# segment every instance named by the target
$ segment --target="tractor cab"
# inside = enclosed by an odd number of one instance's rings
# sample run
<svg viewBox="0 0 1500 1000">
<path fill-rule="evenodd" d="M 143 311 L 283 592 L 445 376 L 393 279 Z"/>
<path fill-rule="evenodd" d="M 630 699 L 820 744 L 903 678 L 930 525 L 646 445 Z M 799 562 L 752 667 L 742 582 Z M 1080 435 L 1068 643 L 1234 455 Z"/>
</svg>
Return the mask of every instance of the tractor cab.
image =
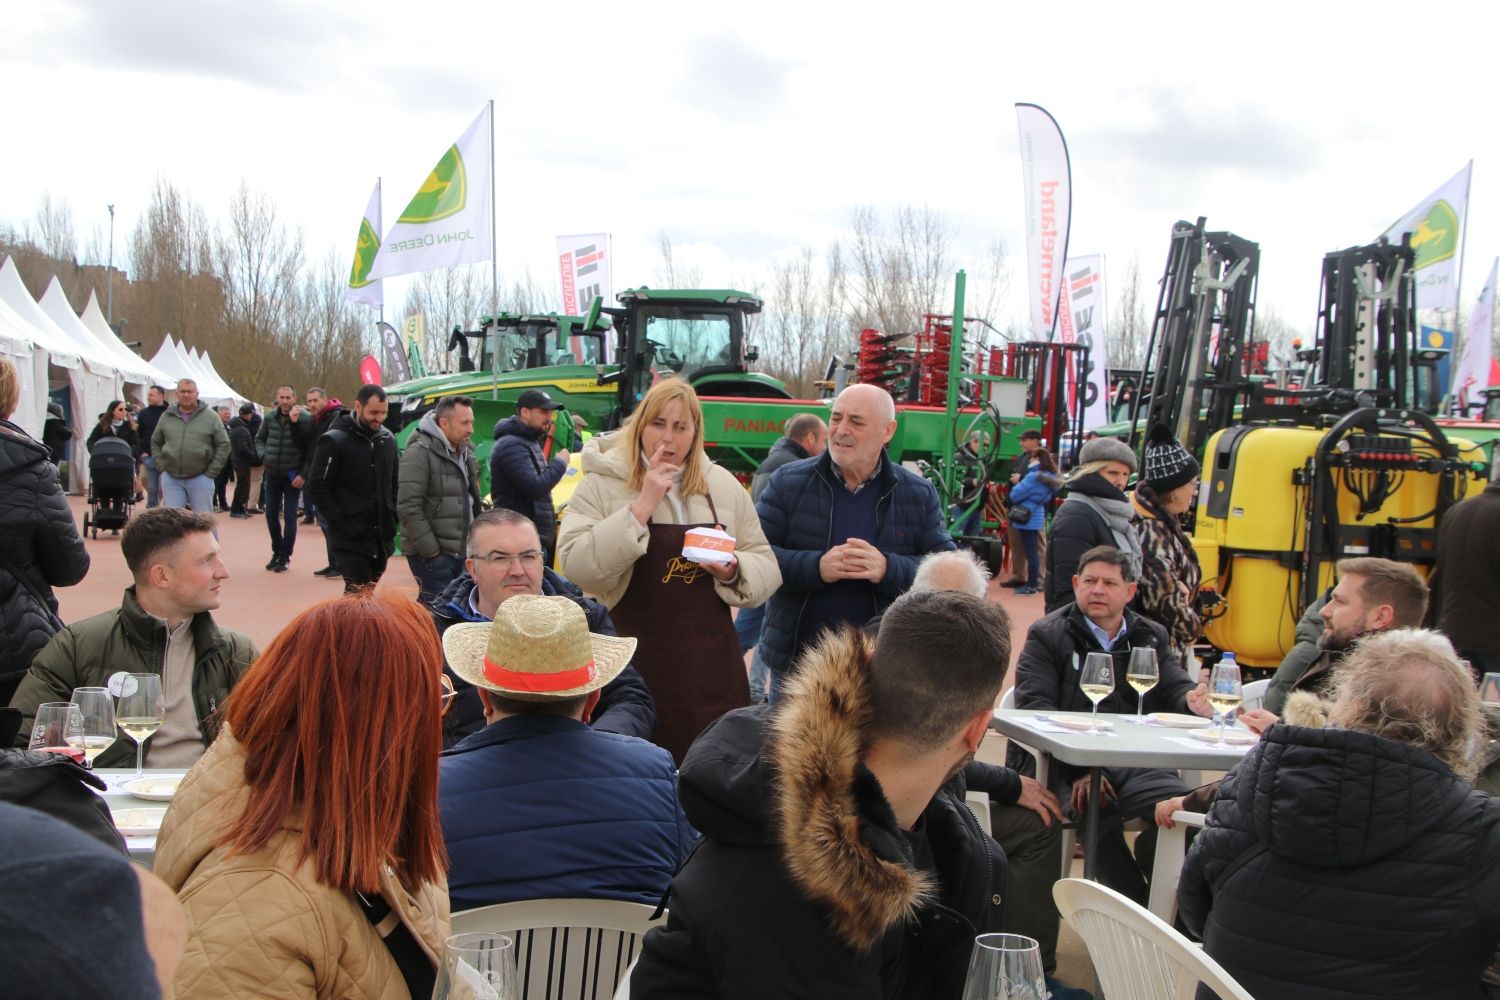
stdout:
<svg viewBox="0 0 1500 1000">
<path fill-rule="evenodd" d="M 748 318 L 760 312 L 763 302 L 753 294 L 732 290 L 655 290 L 644 286 L 618 293 L 620 307 L 602 310 L 614 319 L 622 346 L 619 371 L 603 377 L 620 385 L 620 418 L 627 416 L 651 385 L 664 376 L 673 375 L 690 381 L 699 396 L 788 399 L 790 395 L 781 382 L 746 368 L 758 358 L 758 349 L 747 345 Z"/>
<path fill-rule="evenodd" d="M 501 314 L 481 318 L 479 331 L 464 331 L 455 327 L 448 346 L 450 356 L 456 349 L 459 354 L 458 370 L 504 373 L 564 365 L 602 365 L 610 362 L 611 319 L 594 314 L 584 317 L 549 314 Z M 470 341 L 477 343 L 479 356 L 476 360 Z"/>
</svg>

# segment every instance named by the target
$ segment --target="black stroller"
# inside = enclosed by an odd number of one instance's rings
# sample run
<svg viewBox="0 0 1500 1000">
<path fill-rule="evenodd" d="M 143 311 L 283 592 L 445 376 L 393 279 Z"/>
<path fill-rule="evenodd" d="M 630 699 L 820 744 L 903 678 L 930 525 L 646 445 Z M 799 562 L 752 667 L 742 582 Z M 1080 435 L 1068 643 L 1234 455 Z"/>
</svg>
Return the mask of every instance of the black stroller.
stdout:
<svg viewBox="0 0 1500 1000">
<path fill-rule="evenodd" d="M 91 510 L 84 515 L 83 530 L 87 536 L 92 528 L 93 537 L 97 538 L 100 529 L 112 530 L 117 536 L 129 519 L 135 496 L 135 457 L 129 444 L 123 440 L 111 437 L 102 437 L 91 447 L 88 465 L 90 482 L 88 498 Z"/>
</svg>

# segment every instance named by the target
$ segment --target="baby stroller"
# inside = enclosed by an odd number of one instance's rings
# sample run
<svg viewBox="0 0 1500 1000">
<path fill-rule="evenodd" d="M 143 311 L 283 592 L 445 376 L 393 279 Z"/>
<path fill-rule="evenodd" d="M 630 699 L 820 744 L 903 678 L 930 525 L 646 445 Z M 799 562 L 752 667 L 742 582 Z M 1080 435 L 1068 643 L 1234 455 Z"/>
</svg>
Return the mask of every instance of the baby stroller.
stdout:
<svg viewBox="0 0 1500 1000">
<path fill-rule="evenodd" d="M 90 481 L 88 500 L 91 510 L 84 515 L 83 534 L 88 535 L 92 527 L 93 538 L 97 538 L 99 529 L 111 530 L 117 535 L 127 522 L 134 502 L 135 478 L 135 457 L 127 441 L 111 437 L 102 437 L 91 447 L 88 465 Z"/>
</svg>

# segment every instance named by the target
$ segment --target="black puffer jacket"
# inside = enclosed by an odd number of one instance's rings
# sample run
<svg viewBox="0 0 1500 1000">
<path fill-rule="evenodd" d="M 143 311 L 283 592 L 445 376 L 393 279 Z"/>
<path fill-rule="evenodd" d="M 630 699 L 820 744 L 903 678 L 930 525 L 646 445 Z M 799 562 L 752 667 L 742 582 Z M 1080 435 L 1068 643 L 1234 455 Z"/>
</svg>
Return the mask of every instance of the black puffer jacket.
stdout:
<svg viewBox="0 0 1500 1000">
<path fill-rule="evenodd" d="M 751 500 L 757 502 L 769 484 L 771 478 L 782 466 L 811 457 L 801 445 L 789 437 L 782 437 L 771 446 L 766 457 L 756 469 L 751 481 Z"/>
<path fill-rule="evenodd" d="M 1500 802 L 1474 790 L 1427 751 L 1360 732 L 1277 725 L 1226 778 L 1187 859 L 1180 886 L 1180 914 L 1190 930 L 1204 937 L 1205 950 L 1256 997 L 1279 1000 L 1347 1000 L 1354 997 L 1466 1000 L 1477 997 L 1480 976 L 1500 941 Z M 1212 883 L 1242 852 L 1264 846 L 1216 886 Z"/>
<path fill-rule="evenodd" d="M 678 778 L 683 809 L 704 838 L 672 882 L 667 925 L 649 932 L 630 985 L 633 998 L 679 998 L 863 1000 L 959 998 L 974 936 L 1000 928 L 1006 872 L 1005 857 L 949 785 L 936 794 L 919 820 L 937 873 L 937 886 L 915 868 L 913 850 L 872 773 L 860 762 L 861 724 L 869 709 L 864 666 L 869 642 L 852 630 L 826 642 L 801 663 L 802 683 L 771 708 L 736 709 L 717 720 L 693 743 Z"/>
<path fill-rule="evenodd" d="M 389 554 L 393 546 L 397 520 L 395 504 L 398 468 L 395 438 L 383 425 L 371 432 L 347 412 L 341 414 L 319 441 L 312 463 L 307 488 L 319 512 L 327 519 L 335 550 L 342 548 L 372 552 L 378 544 Z"/>
<path fill-rule="evenodd" d="M 1086 497 L 1115 501 L 1129 505 L 1126 495 L 1097 472 L 1067 482 L 1067 497 L 1054 513 L 1049 531 L 1046 557 L 1045 610 L 1049 613 L 1073 601 L 1072 577 L 1076 574 L 1080 557 L 1088 550 L 1099 545 L 1120 546 L 1107 520 L 1091 505 L 1077 498 Z"/>
<path fill-rule="evenodd" d="M 510 509 L 530 518 L 535 525 L 544 548 L 549 548 L 555 537 L 555 511 L 550 492 L 566 473 L 567 467 L 559 458 L 547 459 L 543 456 L 538 435 L 516 415 L 497 422 L 494 429 L 494 445 L 490 457 L 491 498 L 493 507 Z"/>
<path fill-rule="evenodd" d="M 46 448 L 9 420 L 0 420 L 0 686 L 7 692 L 26 671 L 35 655 L 61 626 L 52 586 L 72 586 L 83 580 L 91 562 Z"/>
</svg>

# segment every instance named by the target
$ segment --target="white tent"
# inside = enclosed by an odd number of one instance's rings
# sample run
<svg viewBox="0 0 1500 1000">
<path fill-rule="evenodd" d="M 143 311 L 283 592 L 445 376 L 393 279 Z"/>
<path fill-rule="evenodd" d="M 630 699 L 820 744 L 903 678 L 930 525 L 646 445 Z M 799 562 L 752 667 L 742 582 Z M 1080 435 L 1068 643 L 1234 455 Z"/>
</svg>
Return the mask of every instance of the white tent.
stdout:
<svg viewBox="0 0 1500 1000">
<path fill-rule="evenodd" d="M 221 402 L 239 402 L 243 399 L 217 375 L 200 368 L 187 350 L 168 334 L 151 363 L 169 374 L 173 381 L 188 378 L 194 380 L 198 385 L 200 400 L 207 405 L 214 405 Z"/>
<path fill-rule="evenodd" d="M 4 300 L 0 298 L 0 356 L 4 356 L 16 368 L 20 391 L 17 406 L 10 419 L 40 441 L 45 418 L 49 384 L 48 369 L 49 354 L 45 347 L 39 347 L 37 343 L 46 340 L 45 334 L 30 326 Z M 74 355 L 71 359 L 75 368 L 79 362 Z M 64 351 L 63 360 L 70 360 Z"/>
<path fill-rule="evenodd" d="M 229 391 L 235 403 L 242 403 L 248 401 L 245 397 L 240 396 L 217 371 L 206 351 L 201 351 L 194 348 L 191 357 L 199 368 L 207 374 L 210 378 Z"/>
<path fill-rule="evenodd" d="M 82 443 L 115 393 L 116 370 L 96 344 L 90 348 L 78 343 L 51 319 L 26 290 L 13 259 L 8 258 L 0 267 L 0 296 L 27 325 L 37 330 L 46 343 L 35 343 L 38 350 L 46 349 L 53 364 L 79 358 L 82 363 L 67 369 L 72 395 L 72 427 L 75 443 Z M 70 461 L 70 488 L 81 492 L 87 488 L 87 469 L 85 461 Z M 81 457 L 84 449 L 76 448 L 74 457 Z M 41 403 L 45 411 L 45 397 Z"/>
<path fill-rule="evenodd" d="M 123 343 L 111 328 L 98 304 L 96 294 L 91 291 L 87 305 L 79 316 L 80 322 L 93 336 L 96 341 L 103 345 L 121 360 L 121 371 L 126 374 L 126 381 L 140 384 L 145 388 L 153 384 L 166 386 L 170 379 L 169 375 L 137 354 Z M 144 388 L 140 395 L 144 400 Z"/>
</svg>

